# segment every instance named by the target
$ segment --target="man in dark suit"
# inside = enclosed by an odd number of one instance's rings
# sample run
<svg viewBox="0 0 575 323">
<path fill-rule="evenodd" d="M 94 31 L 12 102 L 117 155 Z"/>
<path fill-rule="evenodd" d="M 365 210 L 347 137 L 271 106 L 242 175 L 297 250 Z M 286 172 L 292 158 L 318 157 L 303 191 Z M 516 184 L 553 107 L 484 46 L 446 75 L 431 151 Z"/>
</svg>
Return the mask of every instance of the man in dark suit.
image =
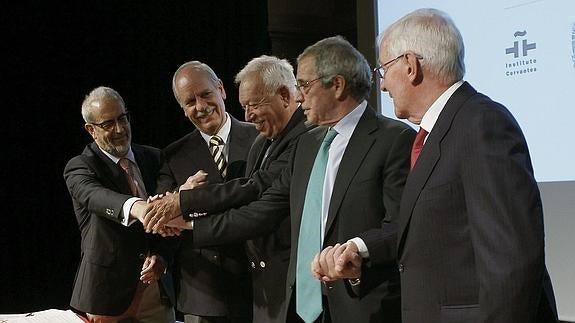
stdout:
<svg viewBox="0 0 575 323">
<path fill-rule="evenodd" d="M 131 144 L 131 130 L 127 111 L 120 95 L 111 88 L 98 87 L 87 96 L 82 105 L 82 114 L 86 123 L 85 128 L 95 141 L 86 146 L 82 154 L 70 160 L 64 169 L 64 177 L 71 195 L 82 238 L 81 248 L 82 252 L 80 265 L 75 281 L 71 304 L 74 309 L 87 313 L 88 318 L 94 322 L 116 322 L 122 319 L 138 319 L 142 322 L 174 322 L 173 307 L 161 303 L 160 289 L 167 286 L 154 283 L 166 269 L 166 262 L 170 257 L 166 250 L 156 250 L 150 235 L 146 234 L 140 222 L 149 208 L 143 198 L 155 191 L 157 174 L 160 166 L 158 149 L 146 146 Z M 132 175 L 128 175 L 120 164 L 125 165 Z M 155 253 L 160 252 L 164 259 Z M 161 292 L 173 292 L 168 289 Z"/>
<path fill-rule="evenodd" d="M 171 206 L 166 205 L 161 207 L 175 212 L 168 218 L 182 214 L 189 220 L 194 214 L 203 213 L 212 214 L 246 204 L 257 199 L 287 165 L 293 148 L 298 137 L 314 126 L 305 122 L 305 117 L 296 100 L 296 82 L 292 66 L 288 61 L 274 57 L 264 55 L 251 60 L 236 76 L 236 82 L 239 86 L 239 99 L 245 111 L 246 120 L 253 122 L 260 133 L 252 145 L 248 156 L 245 177 L 231 180 L 224 183 L 210 185 L 188 190 L 182 190 L 173 196 L 168 196 L 157 203 L 155 210 L 159 208 L 161 203 L 172 203 L 177 205 Z M 285 283 L 289 261 L 290 237 L 290 224 L 287 218 L 282 221 L 277 230 L 268 235 L 246 242 L 246 249 L 252 272 L 253 298 L 253 322 L 258 323 L 282 322 L 279 310 L 284 306 L 285 296 Z"/>
<path fill-rule="evenodd" d="M 245 162 L 251 145 L 258 133 L 253 125 L 239 121 L 226 113 L 224 102 L 226 95 L 222 82 L 210 67 L 198 61 L 193 61 L 184 64 L 175 72 L 172 83 L 174 94 L 186 117 L 195 125 L 196 129 L 168 146 L 162 151 L 163 161 L 158 179 L 157 193 L 172 191 L 186 182 L 187 178 L 201 170 L 207 172 L 207 180 L 211 183 L 220 183 L 243 175 L 245 171 Z M 246 256 L 242 244 L 232 244 L 216 248 L 194 248 L 191 232 L 186 232 L 182 235 L 176 259 L 179 267 L 178 309 L 185 314 L 185 322 L 251 322 L 251 285 Z"/>
<path fill-rule="evenodd" d="M 314 316 L 306 316 L 297 303 L 297 280 L 308 281 L 311 276 L 311 258 L 299 258 L 299 246 L 300 231 L 302 220 L 308 186 L 318 186 L 323 193 L 318 199 L 322 204 L 321 218 L 312 226 L 318 233 L 317 247 L 346 241 L 363 232 L 378 228 L 394 231 L 396 227 L 392 224 L 398 213 L 400 197 L 409 166 L 409 150 L 415 132 L 405 124 L 377 115 L 365 102 L 371 83 L 371 72 L 365 59 L 351 44 L 340 37 L 330 37 L 307 48 L 298 58 L 297 80 L 299 92 L 297 97 L 308 120 L 322 126 L 300 136 L 286 169 L 259 200 L 225 213 L 198 218 L 193 220 L 194 244 L 218 244 L 253 238 L 273 231 L 285 216 L 290 215 L 291 229 L 291 250 L 286 285 L 286 306 L 282 320 L 292 322 L 304 321 L 343 322 L 400 322 L 399 277 L 395 264 L 380 264 L 365 269 L 370 273 L 364 281 L 352 283 L 364 285 L 369 291 L 362 299 L 352 298 L 347 293 L 348 284 L 340 281 L 320 286 L 318 282 L 314 293 L 309 297 L 301 297 L 300 303 L 317 300 Z M 310 174 L 328 129 L 338 132 L 329 149 L 325 181 L 310 180 Z M 304 269 L 296 274 L 298 265 Z"/>
<path fill-rule="evenodd" d="M 404 322 L 467 322 L 536 323 L 557 321 L 553 292 L 545 264 L 543 218 L 541 201 L 525 139 L 517 122 L 504 106 L 479 93 L 464 81 L 464 47 L 462 37 L 450 18 L 443 12 L 432 9 L 421 9 L 407 15 L 386 29 L 380 43 L 381 90 L 389 92 L 394 101 L 396 115 L 421 126 L 412 155 L 413 168 L 407 181 L 401 203 L 399 224 L 398 251 Z M 372 264 L 390 260 L 390 239 L 380 232 L 363 238 Z M 349 278 L 358 277 L 357 265 L 360 261 L 355 247 L 341 253 L 335 276 Z M 324 267 L 318 271 L 320 276 L 330 269 Z M 418 158 L 415 150 L 421 150 Z"/>
</svg>

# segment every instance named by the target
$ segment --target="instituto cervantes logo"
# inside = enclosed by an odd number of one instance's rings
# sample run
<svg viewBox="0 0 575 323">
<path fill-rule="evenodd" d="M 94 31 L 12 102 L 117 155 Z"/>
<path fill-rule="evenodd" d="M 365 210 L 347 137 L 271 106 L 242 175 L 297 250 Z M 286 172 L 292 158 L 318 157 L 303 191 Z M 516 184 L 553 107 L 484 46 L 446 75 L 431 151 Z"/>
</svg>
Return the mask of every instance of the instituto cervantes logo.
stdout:
<svg viewBox="0 0 575 323">
<path fill-rule="evenodd" d="M 505 53 L 508 57 L 505 66 L 505 75 L 509 77 L 515 77 L 536 72 L 537 70 L 537 60 L 534 56 L 534 51 L 537 47 L 536 42 L 530 42 L 526 36 L 528 31 L 523 30 L 521 31 L 517 31 L 513 34 L 514 40 L 512 46 L 505 49 Z"/>
</svg>

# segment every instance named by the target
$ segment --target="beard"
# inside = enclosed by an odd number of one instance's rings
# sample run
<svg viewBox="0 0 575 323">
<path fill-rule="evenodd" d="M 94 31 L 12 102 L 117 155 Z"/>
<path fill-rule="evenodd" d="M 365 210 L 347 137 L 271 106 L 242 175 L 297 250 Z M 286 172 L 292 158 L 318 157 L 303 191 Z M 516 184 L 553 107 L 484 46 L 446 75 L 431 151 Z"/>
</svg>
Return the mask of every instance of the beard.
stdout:
<svg viewBox="0 0 575 323">
<path fill-rule="evenodd" d="M 119 142 L 115 143 L 108 139 L 103 140 L 97 143 L 101 149 L 114 156 L 120 158 L 125 156 L 129 150 L 131 143 L 131 136 L 127 135 L 125 139 Z M 120 140 L 115 140 L 118 141 Z"/>
</svg>

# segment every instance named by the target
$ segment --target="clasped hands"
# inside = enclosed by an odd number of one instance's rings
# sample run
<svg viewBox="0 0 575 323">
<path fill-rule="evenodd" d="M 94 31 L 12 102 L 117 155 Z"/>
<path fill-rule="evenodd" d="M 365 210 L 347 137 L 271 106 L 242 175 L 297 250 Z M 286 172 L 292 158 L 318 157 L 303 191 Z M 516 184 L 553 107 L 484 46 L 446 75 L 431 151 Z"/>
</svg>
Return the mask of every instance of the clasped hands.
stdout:
<svg viewBox="0 0 575 323">
<path fill-rule="evenodd" d="M 179 191 L 184 190 L 193 189 L 207 184 L 207 173 L 201 170 L 189 177 L 184 184 L 180 186 L 179 190 L 174 192 L 168 192 L 150 197 L 145 201 L 139 201 L 134 204 L 136 217 L 143 225 L 146 232 L 159 234 L 165 237 L 170 236 L 180 235 L 182 231 L 189 227 L 183 218 L 180 206 Z"/>
<path fill-rule="evenodd" d="M 362 258 L 359 254 L 357 245 L 353 242 L 349 241 L 345 243 L 327 247 L 315 256 L 311 265 L 311 270 L 314 276 L 319 280 L 327 282 L 342 279 L 359 279 L 361 276 Z"/>
</svg>

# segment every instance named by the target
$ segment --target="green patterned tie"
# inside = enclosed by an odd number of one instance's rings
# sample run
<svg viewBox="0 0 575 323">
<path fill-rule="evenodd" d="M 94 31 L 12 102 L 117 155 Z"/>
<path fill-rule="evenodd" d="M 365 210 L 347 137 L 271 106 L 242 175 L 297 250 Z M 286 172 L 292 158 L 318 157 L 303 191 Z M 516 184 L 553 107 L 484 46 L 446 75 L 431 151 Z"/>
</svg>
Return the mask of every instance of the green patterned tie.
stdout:
<svg viewBox="0 0 575 323">
<path fill-rule="evenodd" d="M 330 146 L 337 132 L 330 128 L 328 131 L 318 152 L 312 169 L 306 193 L 299 233 L 297 255 L 296 290 L 296 310 L 299 316 L 306 322 L 312 322 L 318 318 L 322 311 L 321 282 L 313 276 L 310 269 L 313 258 L 320 250 L 322 245 L 321 228 L 321 220 L 324 181 Z"/>
</svg>

